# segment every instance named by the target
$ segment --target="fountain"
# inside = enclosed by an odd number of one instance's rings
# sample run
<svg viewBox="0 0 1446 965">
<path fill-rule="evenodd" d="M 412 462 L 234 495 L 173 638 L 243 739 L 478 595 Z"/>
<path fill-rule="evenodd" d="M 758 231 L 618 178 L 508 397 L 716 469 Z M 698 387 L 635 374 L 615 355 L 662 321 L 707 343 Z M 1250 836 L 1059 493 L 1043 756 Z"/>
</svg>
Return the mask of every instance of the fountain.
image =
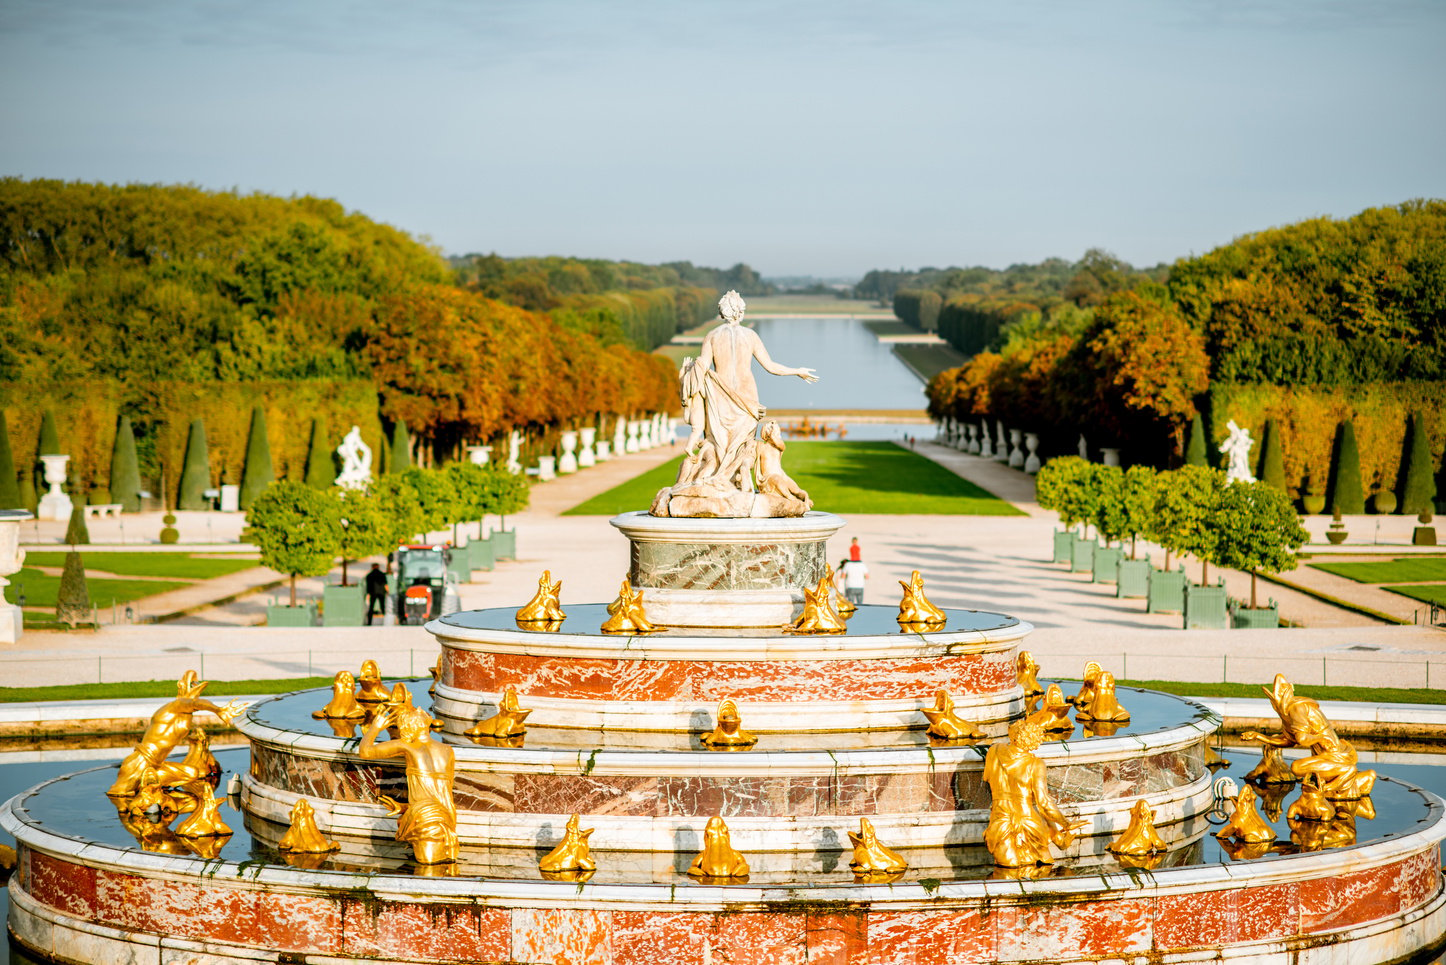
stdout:
<svg viewBox="0 0 1446 965">
<path fill-rule="evenodd" d="M 1283 677 L 1270 689 L 1281 731 L 1249 738 L 1297 756 L 1274 772 L 1279 783 L 1244 780 L 1258 757 L 1246 754 L 1218 775 L 1209 743 L 1220 719 L 1191 700 L 1117 685 L 1109 671 L 1091 663 L 1078 685 L 1044 678 L 1023 644 L 1032 627 L 1012 615 L 935 606 L 923 575 L 914 572 L 897 605 L 836 606 L 825 546 L 844 520 L 813 509 L 800 516 L 715 518 L 625 513 L 612 523 L 631 543 L 631 564 L 613 603 L 561 603 L 562 581 L 544 572 L 531 602 L 451 614 L 427 625 L 441 649 L 432 680 L 387 681 L 343 672 L 332 688 L 279 695 L 243 709 L 209 704 L 189 674 L 122 772 L 98 767 L 25 791 L 0 808 L 0 823 L 20 844 L 9 926 L 22 946 L 63 961 L 521 963 L 877 962 L 922 965 L 964 962 L 1406 962 L 1441 944 L 1446 922 L 1440 855 L 1446 806 L 1431 794 L 1355 767 L 1354 751 Z M 223 775 L 193 737 L 187 759 L 166 761 L 204 710 L 232 718 L 251 748 L 215 754 Z M 242 816 L 222 823 L 213 786 Z"/>
</svg>

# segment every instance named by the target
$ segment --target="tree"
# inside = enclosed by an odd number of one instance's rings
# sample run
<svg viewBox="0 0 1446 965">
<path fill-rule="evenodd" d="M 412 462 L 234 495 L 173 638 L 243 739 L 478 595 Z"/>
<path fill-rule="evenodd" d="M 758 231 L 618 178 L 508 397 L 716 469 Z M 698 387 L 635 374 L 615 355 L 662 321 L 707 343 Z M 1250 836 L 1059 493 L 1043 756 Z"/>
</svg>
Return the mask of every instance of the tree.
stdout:
<svg viewBox="0 0 1446 965">
<path fill-rule="evenodd" d="M 403 480 L 415 491 L 421 514 L 421 532 L 426 533 L 447 528 L 460 519 L 462 505 L 452 479 L 446 472 L 413 467 L 402 473 Z"/>
<path fill-rule="evenodd" d="M 1338 427 L 1331 468 L 1329 485 L 1330 493 L 1328 507 L 1333 512 L 1339 512 L 1344 515 L 1365 513 L 1365 502 L 1361 476 L 1359 454 L 1353 421 L 1348 419 Z"/>
<path fill-rule="evenodd" d="M 1036 478 L 1037 499 L 1040 507 L 1057 511 L 1066 530 L 1092 519 L 1098 499 L 1098 491 L 1091 464 L 1076 455 L 1052 459 L 1042 467 Z"/>
<path fill-rule="evenodd" d="M 1096 465 L 1091 465 L 1093 486 L 1097 496 L 1090 521 L 1107 546 L 1113 541 L 1122 540 L 1130 534 L 1129 521 L 1125 499 L 1125 471 L 1117 466 Z"/>
<path fill-rule="evenodd" d="M 1214 522 L 1217 516 L 1220 493 L 1225 485 L 1225 473 L 1208 467 L 1184 466 L 1177 470 L 1161 473 L 1157 477 L 1156 497 L 1148 534 L 1149 538 L 1167 550 L 1166 568 L 1169 564 L 1168 553 L 1191 554 L 1202 561 L 1201 586 L 1208 582 L 1208 562 L 1216 536 Z"/>
<path fill-rule="evenodd" d="M 1131 559 L 1136 559 L 1137 538 L 1145 534 L 1150 524 L 1156 497 L 1158 474 L 1153 468 L 1143 465 L 1137 465 L 1125 470 L 1121 495 L 1124 517 L 1124 533 L 1131 541 Z"/>
<path fill-rule="evenodd" d="M 69 519 L 64 541 L 71 546 L 88 544 L 91 542 L 84 510 L 84 500 L 77 498 L 72 502 L 72 511 Z"/>
<path fill-rule="evenodd" d="M 0 509 L 18 509 L 24 505 L 17 482 L 17 477 L 3 411 L 0 411 Z"/>
<path fill-rule="evenodd" d="M 332 449 L 327 441 L 325 419 L 315 417 L 312 421 L 310 440 L 305 465 L 305 483 L 315 489 L 328 489 L 335 484 L 336 475 Z"/>
<path fill-rule="evenodd" d="M 1206 439 L 1202 418 L 1198 412 L 1192 418 L 1188 433 L 1185 452 L 1184 465 L 1202 467 L 1207 467 L 1208 463 Z"/>
<path fill-rule="evenodd" d="M 328 572 L 341 551 L 341 504 L 333 493 L 315 490 L 298 481 L 287 480 L 273 483 L 257 495 L 248 510 L 243 538 L 259 547 L 262 565 L 289 576 L 290 582 L 290 606 L 296 606 L 296 580 L 298 576 L 319 576 Z"/>
<path fill-rule="evenodd" d="M 135 439 L 130 417 L 122 415 L 119 421 L 110 469 L 110 501 L 120 505 L 122 512 L 132 513 L 140 511 L 140 492 L 141 484 Z"/>
<path fill-rule="evenodd" d="M 1217 510 L 1209 525 L 1214 534 L 1209 551 L 1211 560 L 1219 566 L 1250 572 L 1251 577 L 1250 609 L 1257 609 L 1257 571 L 1276 573 L 1296 567 L 1295 551 L 1308 541 L 1308 534 L 1303 528 L 1288 496 L 1283 490 L 1261 481 L 1250 483 L 1236 482 L 1226 485 L 1219 495 Z"/>
<path fill-rule="evenodd" d="M 253 411 L 240 487 L 240 509 L 247 510 L 275 479 L 272 463 L 264 411 L 259 405 Z"/>
<path fill-rule="evenodd" d="M 1433 477 L 1431 453 L 1424 418 L 1418 412 L 1411 417 L 1408 427 L 1399 485 L 1400 499 L 1399 512 L 1407 515 L 1433 511 L 1436 487 Z"/>
<path fill-rule="evenodd" d="M 412 464 L 410 450 L 410 441 L 406 424 L 399 420 L 394 423 L 390 435 L 390 450 L 387 466 L 387 473 L 402 473 L 411 468 Z"/>
<path fill-rule="evenodd" d="M 408 541 L 423 530 L 423 518 L 418 494 L 405 477 L 398 475 L 386 475 L 373 480 L 369 490 L 378 500 L 380 510 L 385 520 L 388 534 L 388 550 Z"/>
<path fill-rule="evenodd" d="M 34 478 L 34 473 L 24 472 L 19 475 L 18 487 L 20 500 L 20 507 L 34 514 L 38 508 L 38 500 Z"/>
<path fill-rule="evenodd" d="M 84 568 L 80 554 L 72 550 L 66 554 L 57 596 L 56 617 L 73 629 L 80 623 L 85 621 L 91 616 L 91 605 Z"/>
<path fill-rule="evenodd" d="M 211 487 L 208 446 L 204 424 L 201 419 L 195 419 L 190 423 L 178 492 L 176 507 L 182 510 L 203 510 L 209 508 L 204 492 Z"/>
<path fill-rule="evenodd" d="M 342 562 L 342 585 L 348 585 L 347 566 L 349 561 L 390 552 L 397 544 L 393 521 L 380 495 L 369 488 L 340 488 L 334 492 L 340 506 L 340 554 Z"/>
<path fill-rule="evenodd" d="M 1262 450 L 1257 471 L 1259 480 L 1282 492 L 1287 492 L 1280 427 L 1276 419 L 1267 419 L 1262 432 L 1263 438 L 1261 444 Z"/>
<path fill-rule="evenodd" d="M 63 451 L 60 444 L 55 419 L 52 411 L 48 409 L 43 412 L 38 438 L 37 456 L 42 455 L 61 454 Z"/>
</svg>

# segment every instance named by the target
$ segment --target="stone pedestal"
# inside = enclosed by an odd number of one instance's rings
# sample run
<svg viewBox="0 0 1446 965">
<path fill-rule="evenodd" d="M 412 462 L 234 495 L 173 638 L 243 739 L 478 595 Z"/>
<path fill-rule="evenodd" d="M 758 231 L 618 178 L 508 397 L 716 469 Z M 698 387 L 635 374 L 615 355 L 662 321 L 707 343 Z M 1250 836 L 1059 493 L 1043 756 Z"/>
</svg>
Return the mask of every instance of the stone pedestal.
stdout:
<svg viewBox="0 0 1446 965">
<path fill-rule="evenodd" d="M 643 591 L 648 618 L 667 626 L 730 627 L 778 627 L 791 621 L 802 606 L 802 587 L 815 585 L 827 570 L 827 540 L 844 525 L 844 519 L 829 513 L 810 512 L 801 517 L 765 519 L 662 518 L 635 511 L 610 520 L 631 542 L 629 581 Z"/>
<path fill-rule="evenodd" d="M 984 458 L 993 458 L 994 453 L 987 421 L 982 421 L 978 427 L 979 435 L 979 446 L 977 454 Z"/>
<path fill-rule="evenodd" d="M 598 462 L 609 461 L 613 456 L 612 447 L 608 441 L 603 440 L 596 443 L 596 458 Z"/>
<path fill-rule="evenodd" d="M 1025 461 L 1024 451 L 1021 447 L 1023 434 L 1021 429 L 1010 429 L 1009 433 L 1010 447 L 1008 463 L 1012 468 L 1023 468 Z"/>
<path fill-rule="evenodd" d="M 627 421 L 623 416 L 618 416 L 615 422 L 614 433 L 611 448 L 613 454 L 619 456 L 623 455 L 627 451 L 626 444 L 626 431 Z"/>
<path fill-rule="evenodd" d="M 627 421 L 625 451 L 629 453 L 634 453 L 638 452 L 640 447 L 639 440 L 639 433 L 640 427 L 638 421 Z"/>
<path fill-rule="evenodd" d="M 1027 452 L 1023 467 L 1025 472 L 1029 474 L 1036 474 L 1041 467 L 1041 461 L 1037 453 L 1040 438 L 1034 433 L 1026 433 L 1024 441 Z"/>
<path fill-rule="evenodd" d="M 23 631 L 23 620 L 21 608 L 5 600 L 5 588 L 9 583 L 7 578 L 21 568 L 25 554 L 19 547 L 20 524 L 33 516 L 26 510 L 0 510 L 0 643 L 16 643 Z"/>
<path fill-rule="evenodd" d="M 996 424 L 997 435 L 994 444 L 994 458 L 999 461 L 1008 462 L 1009 457 L 1008 444 L 1005 427 L 1001 421 L 997 421 Z"/>
<path fill-rule="evenodd" d="M 1102 464 L 1106 466 L 1111 466 L 1118 467 L 1120 464 L 1119 452 L 1121 451 L 1117 448 L 1103 448 L 1100 450 Z"/>
<path fill-rule="evenodd" d="M 578 469 L 578 463 L 576 452 L 578 441 L 578 434 L 574 431 L 563 432 L 561 439 L 562 454 L 558 461 L 557 470 L 560 474 L 568 474 L 575 473 Z"/>
<path fill-rule="evenodd" d="M 556 459 L 552 456 L 541 456 L 538 460 L 538 481 L 548 481 L 556 478 Z"/>
<path fill-rule="evenodd" d="M 581 444 L 577 456 L 578 467 L 585 468 L 594 466 L 596 462 L 594 449 L 597 433 L 596 427 L 586 427 L 580 430 Z"/>
<path fill-rule="evenodd" d="M 69 519 L 73 509 L 72 501 L 60 488 L 65 479 L 69 455 L 44 455 L 40 457 L 44 472 L 44 481 L 51 489 L 39 499 L 37 517 L 42 520 L 65 521 Z"/>
</svg>

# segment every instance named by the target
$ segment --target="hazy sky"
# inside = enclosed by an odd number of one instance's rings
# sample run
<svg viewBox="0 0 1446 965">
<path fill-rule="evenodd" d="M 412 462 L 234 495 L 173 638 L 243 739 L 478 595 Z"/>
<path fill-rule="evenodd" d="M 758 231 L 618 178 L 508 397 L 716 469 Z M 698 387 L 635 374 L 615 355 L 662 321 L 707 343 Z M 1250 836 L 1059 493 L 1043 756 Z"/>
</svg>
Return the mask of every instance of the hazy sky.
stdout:
<svg viewBox="0 0 1446 965">
<path fill-rule="evenodd" d="M 1172 2 L 846 2 L 362 0 L 0 0 L 0 173 L 85 180 L 195 183 L 206 187 L 322 195 L 431 240 L 448 252 L 548 253 L 722 265 L 745 260 L 765 274 L 858 274 L 872 267 L 1011 263 L 1105 247 L 1140 265 L 1205 250 L 1247 231 L 1321 214 L 1347 216 L 1365 207 L 1446 193 L 1446 1 Z"/>
</svg>

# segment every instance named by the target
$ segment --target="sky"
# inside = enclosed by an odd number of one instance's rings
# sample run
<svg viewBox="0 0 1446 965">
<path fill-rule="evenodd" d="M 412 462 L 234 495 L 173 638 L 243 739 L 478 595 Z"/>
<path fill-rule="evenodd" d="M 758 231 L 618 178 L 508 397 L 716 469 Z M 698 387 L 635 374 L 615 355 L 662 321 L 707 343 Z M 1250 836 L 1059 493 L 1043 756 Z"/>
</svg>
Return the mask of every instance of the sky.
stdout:
<svg viewBox="0 0 1446 965">
<path fill-rule="evenodd" d="M 428 240 L 447 253 L 553 254 L 726 266 L 743 260 L 765 275 L 857 276 L 872 268 L 1019 263 L 1103 248 L 1139 266 L 1206 251 L 1250 230 L 1446 193 L 1446 9 L 1443 0 L 1124 0 L 758 1 L 750 0 L 408 0 L 0 0 L 0 175 L 111 182 L 192 183 L 208 188 L 324 196 Z"/>
</svg>

